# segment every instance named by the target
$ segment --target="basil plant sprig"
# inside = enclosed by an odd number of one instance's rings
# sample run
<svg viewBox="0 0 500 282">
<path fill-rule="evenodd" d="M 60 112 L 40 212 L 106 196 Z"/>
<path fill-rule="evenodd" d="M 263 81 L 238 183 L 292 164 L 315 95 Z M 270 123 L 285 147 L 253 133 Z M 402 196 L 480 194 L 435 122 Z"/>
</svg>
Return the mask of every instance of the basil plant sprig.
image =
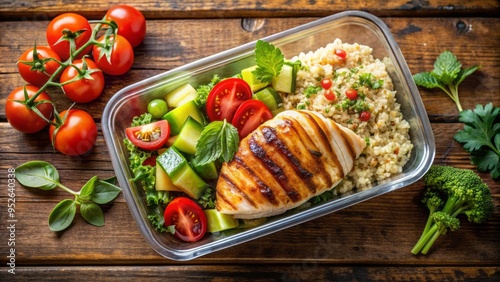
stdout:
<svg viewBox="0 0 500 282">
<path fill-rule="evenodd" d="M 44 161 L 29 161 L 16 168 L 15 175 L 20 184 L 26 187 L 44 190 L 51 190 L 58 187 L 67 192 L 74 195 L 74 199 L 65 199 L 58 203 L 50 213 L 48 221 L 50 230 L 55 231 L 61 231 L 67 228 L 73 221 L 77 211 L 77 207 L 79 206 L 80 213 L 87 222 L 95 226 L 104 226 L 104 213 L 99 205 L 109 203 L 117 197 L 121 190 L 118 186 L 114 185 L 111 180 L 101 180 L 96 176 L 92 177 L 78 192 L 76 192 L 61 184 L 58 171 L 52 164 Z"/>
</svg>

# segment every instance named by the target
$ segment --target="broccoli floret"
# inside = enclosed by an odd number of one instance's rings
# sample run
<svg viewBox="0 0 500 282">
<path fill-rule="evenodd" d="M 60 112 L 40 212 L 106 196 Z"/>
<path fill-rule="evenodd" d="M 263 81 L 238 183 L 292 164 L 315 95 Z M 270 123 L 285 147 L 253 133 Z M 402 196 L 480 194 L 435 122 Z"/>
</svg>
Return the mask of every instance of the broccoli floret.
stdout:
<svg viewBox="0 0 500 282">
<path fill-rule="evenodd" d="M 485 222 L 494 212 L 493 200 L 490 189 L 474 171 L 465 169 L 460 169 L 448 166 L 443 166 L 433 165 L 426 174 L 423 179 L 426 189 L 422 201 L 426 205 L 429 210 L 429 215 L 427 223 L 421 236 L 411 252 L 415 254 L 421 253 L 426 254 L 440 235 L 445 234 L 448 230 L 455 231 L 460 227 L 459 215 L 464 214 L 470 222 L 479 223 Z"/>
</svg>

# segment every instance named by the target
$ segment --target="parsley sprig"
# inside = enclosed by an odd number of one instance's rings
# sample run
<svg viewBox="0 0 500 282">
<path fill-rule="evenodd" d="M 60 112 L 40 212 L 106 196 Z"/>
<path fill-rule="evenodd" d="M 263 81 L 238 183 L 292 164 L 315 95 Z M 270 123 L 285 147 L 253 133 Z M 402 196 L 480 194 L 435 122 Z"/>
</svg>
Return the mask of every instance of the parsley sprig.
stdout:
<svg viewBox="0 0 500 282">
<path fill-rule="evenodd" d="M 473 110 L 466 110 L 461 112 L 459 120 L 465 123 L 463 130 L 458 131 L 453 138 L 463 144 L 464 149 L 470 153 L 472 163 L 477 165 L 479 171 L 490 172 L 494 179 L 500 178 L 500 108 L 494 107 L 492 103 L 489 103 L 485 106 L 479 105 Z"/>
<path fill-rule="evenodd" d="M 414 74 L 413 79 L 417 85 L 430 89 L 435 88 L 439 88 L 445 92 L 455 103 L 460 112 L 463 110 L 459 99 L 458 87 L 461 82 L 481 67 L 479 66 L 473 66 L 468 68 L 462 69 L 462 65 L 458 60 L 455 55 L 448 51 L 444 51 L 436 60 L 434 64 L 434 70 L 430 72 L 425 72 Z"/>
<path fill-rule="evenodd" d="M 261 40 L 258 40 L 256 44 L 255 56 L 257 67 L 252 73 L 263 83 L 270 83 L 273 77 L 277 77 L 280 73 L 284 63 L 284 56 L 280 49 L 269 43 Z"/>
</svg>

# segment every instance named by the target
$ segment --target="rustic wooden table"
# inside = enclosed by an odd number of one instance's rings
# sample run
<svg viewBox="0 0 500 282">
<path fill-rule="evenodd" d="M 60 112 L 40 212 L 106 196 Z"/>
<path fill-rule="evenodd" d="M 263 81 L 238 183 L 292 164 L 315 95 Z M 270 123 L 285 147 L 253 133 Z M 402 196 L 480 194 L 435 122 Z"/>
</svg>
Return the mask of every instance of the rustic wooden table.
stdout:
<svg viewBox="0 0 500 282">
<path fill-rule="evenodd" d="M 91 154 L 82 158 L 71 158 L 52 151 L 47 130 L 34 134 L 21 134 L 11 128 L 5 117 L 5 98 L 14 88 L 24 83 L 17 71 L 16 62 L 23 51 L 31 47 L 36 40 L 39 45 L 45 44 L 45 29 L 50 19 L 63 12 L 77 12 L 91 19 L 100 19 L 114 1 L 78 1 L 73 4 L 66 1 L 0 1 L 1 36 L 0 41 L 0 212 L 0 281 L 61 280 L 187 280 L 315 281 L 320 280 L 343 281 L 387 280 L 424 281 L 500 280 L 500 185 L 485 174 L 480 174 L 493 191 L 496 213 L 488 223 L 480 225 L 464 223 L 459 231 L 449 233 L 437 243 L 432 252 L 426 256 L 414 256 L 409 252 L 422 230 L 428 212 L 417 202 L 423 186 L 420 181 L 410 186 L 283 231 L 186 262 L 171 261 L 160 256 L 147 245 L 131 215 L 123 194 L 105 208 L 106 225 L 100 228 L 87 225 L 79 215 L 67 231 L 59 233 L 50 232 L 47 225 L 48 214 L 57 202 L 67 197 L 64 192 L 55 190 L 50 192 L 27 190 L 19 185 L 15 187 L 15 231 L 9 229 L 7 214 L 8 198 L 7 186 L 9 170 L 29 160 L 48 160 L 58 169 L 65 184 L 78 190 L 91 176 L 111 177 L 114 173 L 100 127 L 103 108 L 115 92 L 128 85 L 204 57 L 325 16 L 346 10 L 363 10 L 380 17 L 392 32 L 413 74 L 430 69 L 436 57 L 444 50 L 451 50 L 465 66 L 482 65 L 481 69 L 460 86 L 462 105 L 467 109 L 490 102 L 500 107 L 500 4 L 497 0 L 447 1 L 438 0 L 422 1 L 287 1 L 277 0 L 260 2 L 244 1 L 127 1 L 144 13 L 147 19 L 147 36 L 135 52 L 136 58 L 131 72 L 119 77 L 106 76 L 105 93 L 96 101 L 79 107 L 88 110 L 98 123 L 99 133 L 96 145 Z M 434 163 L 474 169 L 466 152 L 453 139 L 453 134 L 464 126 L 458 122 L 458 113 L 453 103 L 442 92 L 419 89 L 432 126 L 437 149 Z M 72 103 L 55 90 L 53 94 L 57 109 L 67 108 Z M 10 248 L 11 237 L 15 242 L 15 275 L 9 273 Z"/>
</svg>

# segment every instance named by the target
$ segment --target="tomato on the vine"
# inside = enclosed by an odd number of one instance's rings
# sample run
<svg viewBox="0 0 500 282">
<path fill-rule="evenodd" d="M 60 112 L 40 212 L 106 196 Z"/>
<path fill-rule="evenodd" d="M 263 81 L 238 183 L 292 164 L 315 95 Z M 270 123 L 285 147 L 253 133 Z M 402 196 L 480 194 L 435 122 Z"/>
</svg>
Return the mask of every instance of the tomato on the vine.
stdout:
<svg viewBox="0 0 500 282">
<path fill-rule="evenodd" d="M 95 63 L 95 62 L 87 58 L 76 60 L 69 66 L 64 69 L 61 75 L 60 80 L 65 95 L 73 101 L 79 103 L 87 103 L 99 97 L 103 91 L 105 83 L 104 76 Z M 80 79 L 72 81 L 75 77 L 79 77 Z M 89 75 L 92 78 L 88 78 Z"/>
<path fill-rule="evenodd" d="M 46 38 L 50 48 L 56 52 L 62 60 L 67 60 L 70 56 L 70 44 L 69 39 L 74 39 L 76 49 L 72 51 L 77 50 L 90 40 L 92 32 L 92 28 L 86 18 L 80 15 L 73 13 L 64 13 L 54 18 L 49 24 L 46 30 Z M 90 44 L 84 51 L 78 54 L 77 58 L 82 58 L 84 55 L 89 53 L 92 47 Z"/>
<path fill-rule="evenodd" d="M 231 123 L 237 128 L 239 134 L 240 140 L 245 137 L 253 131 L 260 125 L 273 117 L 272 113 L 266 105 L 261 101 L 252 99 L 243 102 L 238 108 L 233 118 Z"/>
<path fill-rule="evenodd" d="M 206 216 L 201 207 L 197 203 L 190 199 L 185 197 L 177 197 L 170 202 L 167 206 L 164 213 L 164 218 L 165 226 L 173 226 L 175 231 L 173 235 L 186 242 L 195 242 L 201 239 L 205 235 L 207 228 L 207 221 Z"/>
<path fill-rule="evenodd" d="M 241 104 L 245 101 L 251 99 L 252 95 L 252 91 L 247 82 L 239 78 L 228 78 L 217 83 L 210 92 L 207 98 L 206 107 L 206 111 L 210 121 L 223 120 L 225 119 L 229 122 L 231 122 L 236 111 Z"/>
<path fill-rule="evenodd" d="M 147 150 L 156 150 L 160 148 L 167 142 L 170 135 L 170 126 L 167 120 L 160 120 L 155 122 L 144 125 L 136 126 L 127 128 L 126 131 L 127 138 L 136 146 L 142 149 Z"/>
<path fill-rule="evenodd" d="M 34 133 L 41 130 L 49 124 L 46 122 L 52 118 L 53 111 L 53 107 L 50 96 L 45 92 L 41 92 L 34 101 L 32 106 L 36 106 L 36 109 L 45 117 L 46 121 L 29 107 L 31 106 L 26 104 L 26 99 L 23 85 L 13 90 L 6 99 L 5 110 L 6 117 L 11 126 L 17 130 L 24 133 Z M 25 85 L 28 99 L 32 97 L 39 89 L 38 87 L 30 85 Z"/>
<path fill-rule="evenodd" d="M 146 22 L 144 17 L 142 13 L 135 8 L 128 5 L 121 4 L 110 8 L 105 15 L 105 19 L 108 21 L 113 20 L 117 23 L 118 27 L 118 34 L 126 38 L 133 47 L 138 46 L 143 40 L 145 36 L 146 32 Z"/>
<path fill-rule="evenodd" d="M 17 64 L 18 70 L 23 79 L 28 83 L 37 86 L 41 87 L 49 80 L 50 76 L 54 74 L 59 67 L 60 58 L 50 47 L 44 46 L 35 46 L 27 50 L 21 55 Z"/>
<path fill-rule="evenodd" d="M 63 123 L 57 126 L 53 124 L 50 125 L 49 134 L 50 139 L 55 149 L 63 154 L 71 156 L 77 156 L 86 154 L 94 147 L 97 136 L 97 126 L 90 114 L 85 111 L 77 109 L 71 109 L 61 112 L 59 115 Z M 58 119 L 54 119 L 54 123 L 58 123 Z"/>
<path fill-rule="evenodd" d="M 134 60 L 134 52 L 130 43 L 122 35 L 117 35 L 113 43 L 114 36 L 107 37 L 103 36 L 97 41 L 105 46 L 94 45 L 92 53 L 98 67 L 105 73 L 111 75 L 121 75 L 129 71 L 133 64 Z M 109 62 L 108 59 L 107 54 L 109 54 Z"/>
</svg>

